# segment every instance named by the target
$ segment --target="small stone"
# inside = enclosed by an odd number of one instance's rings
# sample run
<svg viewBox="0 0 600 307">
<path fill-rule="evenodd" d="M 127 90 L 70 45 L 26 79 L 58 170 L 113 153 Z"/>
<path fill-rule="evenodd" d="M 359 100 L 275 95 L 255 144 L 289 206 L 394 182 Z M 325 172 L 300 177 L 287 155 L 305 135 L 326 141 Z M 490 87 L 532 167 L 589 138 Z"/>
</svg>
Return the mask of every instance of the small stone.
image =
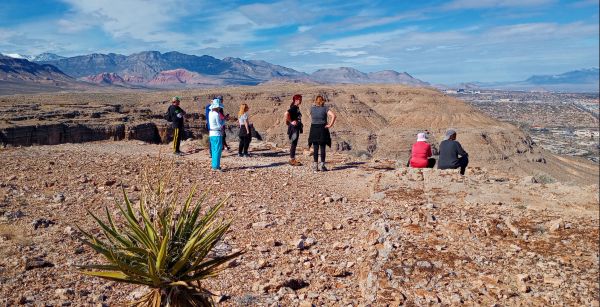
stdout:
<svg viewBox="0 0 600 307">
<path fill-rule="evenodd" d="M 313 305 L 310 301 L 304 300 L 300 302 L 299 307 L 312 307 Z"/>
<path fill-rule="evenodd" d="M 267 228 L 272 225 L 271 223 L 264 221 L 262 222 L 260 222 L 252 223 L 252 228 Z"/>
<path fill-rule="evenodd" d="M 333 202 L 333 198 L 329 197 L 325 197 L 324 201 L 326 202 L 324 203 L 328 203 Z"/>
<path fill-rule="evenodd" d="M 284 281 L 279 287 L 282 288 L 285 288 L 283 287 L 289 288 L 293 290 L 298 290 L 306 287 L 309 286 L 309 283 L 301 279 L 292 279 Z"/>
<path fill-rule="evenodd" d="M 422 261 L 418 261 L 416 264 L 417 266 L 421 268 L 428 269 L 432 268 L 432 264 L 430 262 L 423 260 Z"/>
<path fill-rule="evenodd" d="M 305 248 L 308 248 L 316 244 L 316 240 L 314 238 L 310 238 L 310 237 L 306 239 L 305 240 L 305 245 L 304 243 Z"/>
<path fill-rule="evenodd" d="M 326 221 L 323 225 L 324 229 L 328 231 L 330 231 L 334 229 L 333 225 L 331 223 L 327 222 Z"/>
<path fill-rule="evenodd" d="M 425 204 L 425 207 L 428 209 L 435 209 L 438 207 L 434 204 L 432 203 L 429 203 Z"/>
<path fill-rule="evenodd" d="M 550 232 L 555 232 L 561 229 L 563 223 L 562 219 L 559 219 L 552 221 L 549 223 L 549 227 L 548 227 Z"/>
<path fill-rule="evenodd" d="M 549 275 L 544 274 L 544 283 L 553 285 L 553 286 L 558 288 L 564 282 L 560 279 Z"/>
<path fill-rule="evenodd" d="M 334 193 L 332 193 L 330 197 L 331 197 L 334 202 L 340 201 L 343 200 L 344 196 L 343 198 L 341 195 Z"/>
<path fill-rule="evenodd" d="M 70 289 L 56 289 L 55 291 L 55 295 L 59 298 L 63 300 L 65 300 L 69 299 L 69 297 L 74 295 L 75 293 L 75 291 L 74 290 L 69 288 Z"/>
<path fill-rule="evenodd" d="M 115 184 L 116 182 L 116 180 L 111 180 L 113 179 L 105 181 L 104 186 L 111 186 Z"/>
<path fill-rule="evenodd" d="M 64 202 L 65 198 L 64 194 L 62 193 L 56 193 L 53 197 L 53 201 L 56 203 Z"/>
<path fill-rule="evenodd" d="M 386 196 L 385 192 L 379 192 L 375 193 L 371 195 L 371 199 L 376 201 L 383 200 Z"/>
<path fill-rule="evenodd" d="M 38 268 L 43 268 L 54 267 L 54 264 L 40 257 L 35 257 L 33 258 L 27 258 L 25 262 L 25 266 L 24 268 L 26 271 Z"/>
<path fill-rule="evenodd" d="M 63 233 L 66 235 L 73 236 L 71 235 L 75 234 L 75 230 L 72 227 L 68 226 L 66 228 L 65 226 Z"/>
<path fill-rule="evenodd" d="M 41 227 L 42 228 L 47 228 L 50 226 L 55 224 L 55 222 L 47 219 L 42 218 L 40 219 L 34 220 L 32 223 L 33 228 L 36 230 Z"/>
</svg>

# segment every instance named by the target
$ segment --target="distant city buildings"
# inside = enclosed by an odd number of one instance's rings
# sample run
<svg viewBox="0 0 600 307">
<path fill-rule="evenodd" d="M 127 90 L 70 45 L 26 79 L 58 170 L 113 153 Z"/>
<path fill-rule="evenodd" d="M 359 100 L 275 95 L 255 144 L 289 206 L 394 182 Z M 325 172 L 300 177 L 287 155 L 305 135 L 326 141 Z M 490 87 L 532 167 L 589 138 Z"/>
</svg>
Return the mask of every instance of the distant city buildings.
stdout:
<svg viewBox="0 0 600 307">
<path fill-rule="evenodd" d="M 524 130 L 529 133 L 534 141 L 549 151 L 558 154 L 583 157 L 599 164 L 600 135 L 599 126 L 599 94 L 591 94 L 532 92 L 496 91 L 487 91 L 483 92 L 465 89 L 449 89 L 444 91 L 445 94 L 454 95 L 458 98 L 467 102 L 483 112 L 496 119 L 518 125 Z"/>
</svg>

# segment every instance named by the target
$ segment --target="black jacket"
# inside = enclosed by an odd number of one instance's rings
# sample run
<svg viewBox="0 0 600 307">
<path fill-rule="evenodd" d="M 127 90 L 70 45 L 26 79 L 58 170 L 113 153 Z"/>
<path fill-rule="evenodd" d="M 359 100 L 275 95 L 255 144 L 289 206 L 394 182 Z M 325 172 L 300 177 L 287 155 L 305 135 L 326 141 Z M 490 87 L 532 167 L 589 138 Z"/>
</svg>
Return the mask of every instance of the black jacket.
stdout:
<svg viewBox="0 0 600 307">
<path fill-rule="evenodd" d="M 171 121 L 173 129 L 174 128 L 178 128 L 180 129 L 184 128 L 184 115 L 186 114 L 182 108 L 178 106 L 172 105 L 168 107 L 168 115 Z"/>
<path fill-rule="evenodd" d="M 460 167 L 459 156 L 464 157 L 468 157 L 468 153 L 464 150 L 459 142 L 454 140 L 445 140 L 440 143 L 439 150 L 439 157 L 438 166 L 440 169 L 449 168 L 455 168 Z"/>
</svg>

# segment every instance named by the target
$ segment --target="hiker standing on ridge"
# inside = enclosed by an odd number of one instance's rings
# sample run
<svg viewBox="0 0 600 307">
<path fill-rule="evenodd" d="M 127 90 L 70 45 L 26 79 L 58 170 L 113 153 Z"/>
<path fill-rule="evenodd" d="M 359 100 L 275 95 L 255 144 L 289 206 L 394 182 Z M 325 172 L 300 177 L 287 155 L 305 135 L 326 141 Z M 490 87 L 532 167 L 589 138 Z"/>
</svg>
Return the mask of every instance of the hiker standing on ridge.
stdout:
<svg viewBox="0 0 600 307">
<path fill-rule="evenodd" d="M 432 156 L 432 152 L 430 144 L 427 143 L 427 134 L 422 132 L 417 134 L 417 142 L 413 144 L 411 151 L 411 157 L 409 163 L 412 168 L 434 168 L 436 161 Z"/>
<path fill-rule="evenodd" d="M 314 146 L 313 159 L 313 171 L 328 171 L 325 165 L 326 151 L 326 145 L 331 147 L 331 138 L 329 129 L 332 128 L 336 120 L 336 116 L 332 110 L 325 106 L 325 99 L 320 95 L 315 98 L 315 103 L 311 108 L 310 113 L 312 121 L 308 140 L 309 146 Z M 320 152 L 321 162 L 318 164 L 319 150 Z M 331 118 L 330 122 L 327 121 Z"/>
<path fill-rule="evenodd" d="M 182 152 L 180 150 L 180 144 L 182 139 L 184 135 L 184 115 L 186 114 L 180 106 L 180 98 L 176 96 L 172 98 L 172 105 L 169 106 L 167 113 L 167 120 L 171 122 L 174 129 L 173 140 L 173 153 L 176 155 L 182 155 Z"/>
<path fill-rule="evenodd" d="M 468 153 L 463 149 L 461 145 L 456 139 L 456 130 L 450 129 L 446 132 L 444 141 L 440 142 L 439 153 L 440 151 L 438 166 L 439 169 L 455 169 L 460 168 L 460 174 L 464 176 L 466 168 L 468 164 Z"/>
<path fill-rule="evenodd" d="M 225 123 L 229 118 L 229 114 L 225 115 L 224 112 L 223 96 L 220 95 L 215 98 L 219 100 L 219 107 L 220 105 L 219 111 L 220 117 Z M 227 144 L 226 140 L 226 136 L 225 125 L 223 125 L 222 130 L 222 137 L 223 149 L 225 149 L 229 152 L 231 147 Z"/>
<path fill-rule="evenodd" d="M 285 112 L 285 120 L 288 127 L 287 133 L 290 141 L 290 159 L 289 164 L 293 166 L 300 166 L 303 164 L 296 160 L 296 150 L 300 134 L 303 133 L 303 124 L 301 120 L 302 116 L 299 107 L 302 102 L 302 95 L 297 94 L 292 97 L 292 102 L 289 109 Z"/>
<path fill-rule="evenodd" d="M 249 119 L 248 110 L 249 112 L 249 107 L 246 103 L 242 103 L 240 107 L 238 114 L 239 130 L 239 136 L 240 140 L 239 144 L 238 155 L 240 157 L 249 157 L 248 150 L 252 137 L 251 124 Z"/>
<path fill-rule="evenodd" d="M 221 118 L 219 113 L 220 105 L 219 99 L 214 98 L 212 103 L 210 107 L 211 111 L 210 110 L 208 119 L 210 127 L 209 135 L 211 152 L 211 169 L 217 171 L 221 171 L 220 161 L 221 159 L 223 143 L 222 142 L 223 138 L 222 137 L 224 122 Z"/>
<path fill-rule="evenodd" d="M 210 133 L 210 132 L 209 113 L 211 112 L 211 108 L 210 108 L 212 104 L 212 99 L 205 107 L 205 111 L 206 127 L 208 132 Z M 208 145 L 209 158 L 210 157 L 212 157 L 211 148 L 211 144 L 209 140 Z"/>
</svg>

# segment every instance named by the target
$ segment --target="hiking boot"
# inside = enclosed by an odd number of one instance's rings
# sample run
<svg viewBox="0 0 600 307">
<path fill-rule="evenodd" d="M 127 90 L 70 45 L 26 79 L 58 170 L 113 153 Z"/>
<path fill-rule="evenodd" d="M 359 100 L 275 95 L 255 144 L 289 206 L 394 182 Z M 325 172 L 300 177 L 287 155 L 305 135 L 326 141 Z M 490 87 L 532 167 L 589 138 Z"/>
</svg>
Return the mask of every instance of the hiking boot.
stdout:
<svg viewBox="0 0 600 307">
<path fill-rule="evenodd" d="M 318 167 L 318 163 L 317 162 L 313 162 L 312 167 L 313 172 L 315 173 L 319 171 Z"/>
<path fill-rule="evenodd" d="M 328 170 L 326 167 L 324 162 L 320 162 L 319 165 L 319 170 L 323 172 L 325 171 L 329 171 Z"/>
<path fill-rule="evenodd" d="M 290 165 L 295 166 L 300 166 L 303 164 L 301 163 L 295 159 L 291 159 L 289 163 Z"/>
</svg>

